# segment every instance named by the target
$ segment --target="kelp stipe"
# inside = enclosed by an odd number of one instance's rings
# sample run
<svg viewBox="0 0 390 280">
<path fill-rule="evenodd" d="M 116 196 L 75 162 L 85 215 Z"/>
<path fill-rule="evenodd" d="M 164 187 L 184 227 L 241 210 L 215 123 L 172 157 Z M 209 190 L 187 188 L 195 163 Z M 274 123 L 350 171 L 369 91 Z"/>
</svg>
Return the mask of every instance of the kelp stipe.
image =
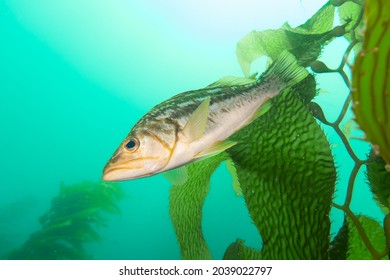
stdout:
<svg viewBox="0 0 390 280">
<path fill-rule="evenodd" d="M 367 140 L 372 143 L 376 153 L 381 155 L 386 162 L 388 171 L 390 171 L 390 66 L 389 62 L 390 48 L 390 6 L 387 0 L 367 0 L 365 17 L 366 27 L 362 48 L 357 56 L 356 61 L 353 67 L 352 92 L 353 102 L 353 110 L 356 116 L 356 120 L 360 127 L 365 133 Z"/>
<path fill-rule="evenodd" d="M 361 71 L 366 71 L 361 69 L 361 53 L 357 55 L 355 63 L 352 67 L 353 71 L 352 78 L 352 82 L 344 70 L 344 66 L 348 66 L 348 61 L 352 56 L 353 49 L 356 55 L 360 50 L 362 41 L 367 41 L 367 30 L 363 33 L 365 27 L 363 19 L 365 14 L 369 16 L 365 9 L 363 1 L 332 1 L 338 8 L 340 20 L 344 22 L 350 22 L 346 29 L 345 38 L 349 41 L 349 45 L 344 53 L 342 60 L 336 69 L 330 69 L 324 64 L 323 70 L 319 71 L 312 66 L 312 69 L 320 73 L 325 73 L 334 72 L 339 74 L 349 89 L 349 93 L 335 122 L 328 122 L 324 116 L 318 119 L 327 125 L 331 126 L 340 137 L 350 157 L 353 161 L 354 165 L 349 178 L 346 197 L 342 205 L 333 203 L 334 207 L 344 211 L 346 217 L 346 221 L 340 230 L 338 236 L 345 235 L 342 239 L 349 246 L 346 246 L 337 242 L 332 245 L 332 250 L 338 250 L 338 246 L 349 248 L 345 253 L 347 259 L 363 258 L 366 259 L 380 259 L 386 257 L 390 249 L 383 240 L 383 230 L 379 223 L 372 219 L 361 215 L 356 215 L 351 211 L 350 207 L 353 195 L 353 191 L 358 173 L 365 164 L 370 165 L 371 159 L 359 159 L 352 147 L 347 136 L 339 126 L 345 117 L 347 111 L 351 104 L 353 98 L 355 99 L 357 94 L 355 84 L 361 77 Z M 363 111 L 368 117 L 364 122 L 368 120 L 372 121 L 369 115 L 375 114 L 371 106 L 367 106 L 371 101 L 365 105 L 361 104 L 357 111 L 355 106 L 359 104 L 354 102 L 352 107 L 356 115 L 357 121 L 363 130 L 365 127 L 360 125 L 359 118 Z M 382 175 L 376 173 L 371 169 L 371 176 L 368 177 L 371 189 L 377 177 Z M 389 78 L 384 75 L 379 75 L 376 77 L 384 82 Z M 389 10 L 389 4 L 382 2 L 384 10 Z M 359 254 L 354 253 L 353 248 L 357 249 L 360 245 Z M 369 61 L 365 66 L 369 68 L 373 66 Z M 379 136 L 381 138 L 386 136 L 387 131 Z M 388 236 L 386 225 L 384 222 L 384 228 Z M 373 124 L 369 129 L 375 129 L 375 125 Z M 345 234 L 347 226 L 349 234 Z M 371 100 L 374 104 L 377 101 Z M 383 13 L 388 15 L 388 11 Z M 388 48 L 384 49 L 387 53 Z M 353 237 L 359 236 L 359 239 Z M 371 230 L 374 228 L 378 230 Z"/>
<path fill-rule="evenodd" d="M 30 235 L 30 237 L 20 248 L 13 250 L 6 254 L 5 258 L 17 260 L 36 259 L 40 260 L 45 259 L 51 260 L 66 259 L 90 259 L 93 257 L 88 254 L 84 248 L 84 244 L 90 242 L 99 240 L 100 236 L 97 231 L 97 227 L 106 225 L 108 221 L 106 214 L 119 214 L 120 210 L 117 205 L 118 199 L 124 198 L 124 194 L 118 184 L 108 183 L 102 183 L 84 182 L 79 184 L 69 186 L 61 185 L 59 195 L 52 200 L 51 207 L 49 211 L 42 216 L 39 220 L 42 226 L 40 230 Z"/>
<path fill-rule="evenodd" d="M 371 249 L 373 256 L 378 258 L 390 252 L 390 216 L 389 212 L 390 206 L 390 96 L 390 67 L 389 63 L 390 47 L 390 4 L 384 0 L 367 0 L 365 17 L 366 27 L 362 48 L 356 59 L 353 69 L 352 89 L 353 109 L 356 116 L 356 120 L 361 128 L 365 133 L 366 139 L 372 143 L 374 151 L 370 154 L 367 165 L 367 178 L 369 179 L 372 191 L 376 200 L 386 215 L 383 222 L 386 241 L 385 240 L 386 248 L 381 252 Z"/>
</svg>

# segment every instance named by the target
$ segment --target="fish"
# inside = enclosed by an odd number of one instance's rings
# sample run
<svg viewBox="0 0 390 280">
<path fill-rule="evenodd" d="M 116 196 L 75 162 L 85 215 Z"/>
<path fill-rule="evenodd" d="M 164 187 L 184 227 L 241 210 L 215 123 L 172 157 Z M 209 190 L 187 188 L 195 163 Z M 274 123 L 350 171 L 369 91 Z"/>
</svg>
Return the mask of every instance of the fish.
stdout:
<svg viewBox="0 0 390 280">
<path fill-rule="evenodd" d="M 185 165 L 189 163 L 216 155 L 232 147 L 238 143 L 227 139 L 233 134 L 267 112 L 271 106 L 270 100 L 281 92 L 304 79 L 308 74 L 307 70 L 298 64 L 297 60 L 291 53 L 284 51 L 262 75 L 252 83 L 242 85 L 228 86 L 212 85 L 202 89 L 183 92 L 172 97 L 155 106 L 137 122 L 116 150 L 103 169 L 103 181 L 119 181 L 136 179 L 162 173 L 172 182 L 178 184 L 184 184 L 187 175 Z"/>
</svg>

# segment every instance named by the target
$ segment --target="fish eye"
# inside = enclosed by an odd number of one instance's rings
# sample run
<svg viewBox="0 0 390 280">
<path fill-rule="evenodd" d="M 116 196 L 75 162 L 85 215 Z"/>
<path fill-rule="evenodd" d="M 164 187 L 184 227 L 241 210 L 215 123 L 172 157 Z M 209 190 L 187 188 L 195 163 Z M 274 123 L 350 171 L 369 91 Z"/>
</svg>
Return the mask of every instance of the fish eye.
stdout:
<svg viewBox="0 0 390 280">
<path fill-rule="evenodd" d="M 127 150 L 132 152 L 135 151 L 139 146 L 139 142 L 136 138 L 132 138 L 124 145 L 126 149 Z"/>
</svg>

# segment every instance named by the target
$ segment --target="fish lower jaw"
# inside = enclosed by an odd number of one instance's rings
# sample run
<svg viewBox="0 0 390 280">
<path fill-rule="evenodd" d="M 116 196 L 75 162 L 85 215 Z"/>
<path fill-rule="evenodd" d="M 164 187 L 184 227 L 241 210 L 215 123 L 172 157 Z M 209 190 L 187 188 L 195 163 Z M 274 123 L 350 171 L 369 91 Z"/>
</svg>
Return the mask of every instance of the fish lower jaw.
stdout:
<svg viewBox="0 0 390 280">
<path fill-rule="evenodd" d="M 146 173 L 141 175 L 129 176 L 125 176 L 124 174 L 120 175 L 111 173 L 105 173 L 107 174 L 103 174 L 102 179 L 103 181 L 110 182 L 127 181 L 142 178 L 149 177 L 154 175 L 157 173 Z"/>
<path fill-rule="evenodd" d="M 103 174 L 102 179 L 102 180 L 107 182 L 122 181 L 122 180 L 114 176 L 113 177 L 111 173 L 105 173 L 107 174 Z M 124 178 L 123 180 L 125 180 Z"/>
</svg>

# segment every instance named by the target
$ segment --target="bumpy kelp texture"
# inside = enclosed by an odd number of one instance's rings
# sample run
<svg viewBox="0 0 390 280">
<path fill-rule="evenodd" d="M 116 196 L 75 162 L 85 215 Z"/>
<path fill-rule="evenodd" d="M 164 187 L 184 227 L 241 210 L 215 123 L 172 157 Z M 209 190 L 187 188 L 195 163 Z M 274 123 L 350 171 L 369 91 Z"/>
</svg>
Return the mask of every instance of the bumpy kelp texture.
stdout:
<svg viewBox="0 0 390 280">
<path fill-rule="evenodd" d="M 237 241 L 233 243 L 227 248 L 223 257 L 224 260 L 236 260 L 240 259 L 253 260 L 261 259 L 261 252 L 246 246 L 245 245 L 243 240 L 238 239 Z"/>
<path fill-rule="evenodd" d="M 217 156 L 200 161 L 187 165 L 188 169 L 188 180 L 182 185 L 173 185 L 170 191 L 170 213 L 172 222 L 176 233 L 180 248 L 182 259 L 211 259 L 211 254 L 204 239 L 202 229 L 202 210 L 205 199 L 209 191 L 210 183 L 210 178 L 212 174 L 222 161 L 228 159 L 227 153 L 222 153 Z"/>
<path fill-rule="evenodd" d="M 348 241 L 348 245 L 347 260 L 368 260 L 372 259 L 372 256 L 362 240 L 361 236 L 358 231 L 356 227 L 350 219 L 347 219 L 348 228 L 349 230 Z M 361 225 L 365 231 L 374 248 L 379 251 L 383 251 L 386 244 L 384 231 L 381 225 L 375 220 L 367 216 L 359 215 L 357 217 Z M 386 255 L 383 259 L 389 259 Z"/>
<path fill-rule="evenodd" d="M 232 140 L 240 142 L 227 151 L 235 163 L 241 186 L 249 212 L 263 240 L 263 246 L 261 252 L 261 259 L 328 259 L 330 221 L 329 215 L 336 178 L 336 173 L 329 145 L 323 132 L 307 107 L 301 100 L 300 95 L 312 95 L 315 90 L 314 77 L 310 76 L 294 89 L 285 91 L 280 95 L 272 100 L 272 108 L 263 116 L 259 118 L 252 124 L 233 135 Z M 250 258 L 256 255 L 252 253 L 247 257 L 241 254 L 239 258 Z"/>
<path fill-rule="evenodd" d="M 370 183 L 370 188 L 376 200 L 385 213 L 388 213 L 390 209 L 390 173 L 385 168 L 385 164 L 384 160 L 373 152 L 371 152 L 369 156 L 369 160 L 367 164 L 367 178 Z"/>
<path fill-rule="evenodd" d="M 344 222 L 338 233 L 333 240 L 329 251 L 330 259 L 335 260 L 371 260 L 373 257 L 371 253 L 366 246 L 358 229 L 351 219 L 347 216 L 345 216 Z M 369 217 L 362 215 L 358 215 L 356 218 L 360 225 L 362 230 L 364 230 L 366 235 L 374 249 L 382 252 L 386 244 L 386 232 L 384 233 L 382 226 L 375 220 Z M 389 259 L 388 256 L 383 256 L 382 259 Z"/>
<path fill-rule="evenodd" d="M 208 159 L 188 165 L 188 180 L 184 185 L 172 187 L 170 204 L 172 221 L 177 235 L 183 259 L 209 259 L 211 255 L 204 240 L 201 226 L 202 208 L 209 189 L 209 178 L 220 162 L 229 158 L 234 161 L 241 188 L 250 214 L 263 240 L 263 247 L 261 252 L 250 249 L 240 240 L 229 246 L 223 258 L 230 259 L 328 259 L 330 221 L 329 214 L 335 184 L 336 174 L 329 145 L 323 132 L 312 115 L 306 104 L 315 95 L 315 82 L 313 76 L 309 76 L 304 81 L 273 99 L 272 108 L 264 115 L 232 136 L 231 140 L 238 141 L 237 145 L 227 151 L 229 157 L 224 153 Z"/>
<path fill-rule="evenodd" d="M 356 116 L 356 120 L 360 127 L 365 133 L 368 141 L 373 144 L 375 149 L 383 158 L 386 162 L 390 171 L 390 59 L 390 4 L 388 0 L 366 0 L 366 28 L 362 50 L 357 57 L 353 69 L 352 88 L 353 106 L 353 110 Z"/>
<path fill-rule="evenodd" d="M 372 151 L 369 156 L 369 160 L 367 164 L 367 178 L 370 183 L 370 188 L 373 194 L 375 199 L 379 206 L 386 215 L 383 222 L 383 230 L 384 230 L 387 248 L 390 248 L 390 173 L 385 168 L 385 163 L 383 159 Z"/>
</svg>

